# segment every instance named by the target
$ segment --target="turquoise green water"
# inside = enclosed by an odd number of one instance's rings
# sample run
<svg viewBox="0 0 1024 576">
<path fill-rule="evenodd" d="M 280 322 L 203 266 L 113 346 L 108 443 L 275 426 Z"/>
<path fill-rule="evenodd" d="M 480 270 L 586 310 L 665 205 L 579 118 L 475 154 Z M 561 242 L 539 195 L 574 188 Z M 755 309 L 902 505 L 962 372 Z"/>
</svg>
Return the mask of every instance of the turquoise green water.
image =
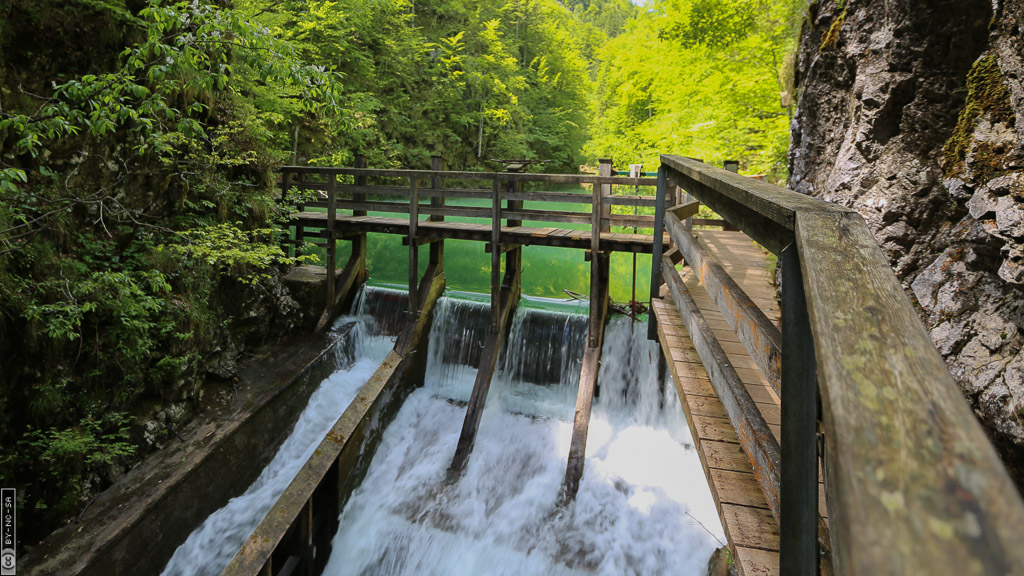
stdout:
<svg viewBox="0 0 1024 576">
<path fill-rule="evenodd" d="M 566 299 L 567 291 L 589 296 L 589 263 L 585 261 L 584 250 L 541 246 L 525 246 L 523 252 L 522 291 L 524 295 L 546 298 Z M 445 274 L 449 290 L 486 294 L 490 293 L 490 254 L 484 252 L 484 243 L 464 240 L 445 240 Z M 370 283 L 407 286 L 409 248 L 402 245 L 402 237 L 398 235 L 368 234 L 367 261 Z M 611 255 L 610 296 L 615 302 L 629 302 L 633 297 L 634 283 L 637 300 L 648 301 L 650 278 L 650 255 L 636 255 L 636 274 L 633 274 L 633 254 L 615 252 Z M 526 208 L 536 209 L 589 212 L 589 206 L 563 203 L 528 202 Z M 343 241 L 338 243 L 337 264 L 342 267 L 349 257 L 350 243 Z M 587 230 L 588 224 L 556 223 L 537 224 L 526 221 L 523 225 L 536 225 Z M 424 273 L 429 255 L 429 246 L 419 247 L 419 277 Z M 449 205 L 474 206 L 490 206 L 487 200 L 450 200 Z M 484 223 L 482 219 L 448 217 L 449 221 Z M 317 250 L 319 256 L 324 259 L 324 251 Z"/>
</svg>

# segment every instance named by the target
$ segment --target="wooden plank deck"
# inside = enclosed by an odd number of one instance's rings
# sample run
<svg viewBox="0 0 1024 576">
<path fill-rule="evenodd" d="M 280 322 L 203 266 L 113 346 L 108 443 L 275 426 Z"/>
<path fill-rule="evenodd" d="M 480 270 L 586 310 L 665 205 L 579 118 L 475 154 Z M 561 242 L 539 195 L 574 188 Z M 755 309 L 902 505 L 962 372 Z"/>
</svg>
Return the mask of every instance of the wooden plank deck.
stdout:
<svg viewBox="0 0 1024 576">
<path fill-rule="evenodd" d="M 652 309 L 658 321 L 659 338 L 688 421 L 695 444 L 740 574 L 749 576 L 779 574 L 779 530 L 753 472 L 749 459 L 743 450 L 695 350 L 667 288 L 662 288 L 662 298 L 652 302 Z M 698 241 L 722 266 L 776 324 L 779 320 L 779 309 L 771 283 L 765 253 L 741 232 L 698 231 Z M 780 413 L 779 399 L 695 276 L 687 267 L 679 274 L 775 436 L 779 437 Z"/>
<path fill-rule="evenodd" d="M 587 230 L 576 230 L 547 227 L 503 226 L 501 230 L 501 242 L 511 244 L 553 246 L 586 249 L 591 248 L 591 232 Z M 460 239 L 487 242 L 491 240 L 491 224 L 451 222 L 436 222 L 421 220 L 417 226 L 418 238 L 431 238 Z M 340 215 L 336 217 L 335 229 L 341 234 L 356 233 L 371 233 L 408 234 L 410 219 L 373 216 L 346 216 Z M 653 236 L 649 234 L 616 233 L 602 232 L 600 236 L 601 250 L 638 253 L 650 253 L 653 245 Z M 292 214 L 292 223 L 307 227 L 322 228 L 326 226 L 327 214 L 323 212 L 304 211 Z"/>
</svg>

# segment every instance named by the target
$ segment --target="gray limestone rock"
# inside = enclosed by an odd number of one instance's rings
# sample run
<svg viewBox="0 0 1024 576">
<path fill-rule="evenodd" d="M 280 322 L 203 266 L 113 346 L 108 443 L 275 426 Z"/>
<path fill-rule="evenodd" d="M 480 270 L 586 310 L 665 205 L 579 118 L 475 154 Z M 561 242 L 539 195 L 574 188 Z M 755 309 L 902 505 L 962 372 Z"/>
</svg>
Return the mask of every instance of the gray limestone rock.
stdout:
<svg viewBox="0 0 1024 576">
<path fill-rule="evenodd" d="M 1024 355 L 1021 350 L 1024 321 L 1024 0 L 981 2 L 946 0 L 872 2 L 867 0 L 813 2 L 805 25 L 797 64 L 798 106 L 793 125 L 789 184 L 792 189 L 851 207 L 862 214 L 899 277 L 920 307 L 921 317 L 937 347 L 1021 486 L 1024 482 Z"/>
</svg>

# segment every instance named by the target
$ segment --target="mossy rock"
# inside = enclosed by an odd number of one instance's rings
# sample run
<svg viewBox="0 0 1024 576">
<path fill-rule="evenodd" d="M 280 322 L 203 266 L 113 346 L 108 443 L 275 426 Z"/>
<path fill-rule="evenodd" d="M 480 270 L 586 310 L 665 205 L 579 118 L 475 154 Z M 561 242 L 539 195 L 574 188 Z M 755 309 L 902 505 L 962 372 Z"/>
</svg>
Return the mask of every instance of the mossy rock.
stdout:
<svg viewBox="0 0 1024 576">
<path fill-rule="evenodd" d="M 974 134 L 980 120 L 986 115 L 993 125 L 1001 123 L 1012 128 L 1015 124 L 1015 116 L 1005 79 L 994 54 L 988 54 L 976 61 L 967 77 L 967 85 L 968 93 L 964 108 L 959 115 L 957 124 L 952 135 L 943 148 L 941 163 L 946 175 L 951 176 L 963 173 L 966 168 L 965 163 L 974 141 Z M 979 181 L 985 181 L 999 174 L 1004 156 L 991 146 L 986 147 L 983 142 L 977 146 L 974 152 L 974 163 L 979 167 L 976 171 Z"/>
</svg>

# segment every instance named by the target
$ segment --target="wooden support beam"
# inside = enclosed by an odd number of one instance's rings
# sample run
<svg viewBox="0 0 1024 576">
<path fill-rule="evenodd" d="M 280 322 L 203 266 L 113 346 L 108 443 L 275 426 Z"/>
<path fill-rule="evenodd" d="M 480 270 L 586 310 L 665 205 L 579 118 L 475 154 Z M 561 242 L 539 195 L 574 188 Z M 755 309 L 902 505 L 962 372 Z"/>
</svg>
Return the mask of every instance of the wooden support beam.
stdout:
<svg viewBox="0 0 1024 576">
<path fill-rule="evenodd" d="M 507 184 L 506 209 L 508 213 L 505 217 L 508 218 L 506 225 L 509 227 L 517 227 L 522 225 L 522 218 L 513 215 L 523 210 L 524 204 L 522 200 L 513 199 L 520 194 L 522 183 L 517 180 L 509 180 Z M 518 173 L 523 167 L 516 168 L 517 165 L 511 165 L 507 171 L 511 173 Z"/>
<path fill-rule="evenodd" d="M 420 236 L 412 240 L 407 236 L 402 236 L 402 246 L 409 246 L 411 241 L 415 244 L 415 246 L 431 245 L 443 242 L 444 238 L 439 236 L 432 236 L 426 237 Z"/>
<path fill-rule="evenodd" d="M 666 273 L 665 280 L 695 348 L 706 370 L 713 387 L 748 456 L 767 503 L 777 521 L 779 517 L 779 490 L 781 461 L 779 444 L 708 324 L 678 274 Z M 670 261 L 663 257 L 663 269 L 671 269 Z"/>
<path fill-rule="evenodd" d="M 700 206 L 700 202 L 696 200 L 690 200 L 681 204 L 674 206 L 666 211 L 675 215 L 680 221 L 684 221 L 689 218 L 697 214 Z"/>
<path fill-rule="evenodd" d="M 575 498 L 584 470 L 586 446 L 594 394 L 599 373 L 599 366 L 608 306 L 609 258 L 607 254 L 598 254 L 591 263 L 590 333 L 587 347 L 583 357 L 574 418 L 574 424 L 566 470 L 560 499 L 564 503 Z"/>
<path fill-rule="evenodd" d="M 512 316 L 519 297 L 519 278 L 513 278 L 508 276 L 518 276 L 518 268 L 508 267 L 511 274 L 506 273 L 505 287 L 500 288 L 500 300 L 492 303 L 492 307 L 497 309 L 498 328 L 489 334 L 482 352 L 476 378 L 455 454 L 447 473 L 447 481 L 456 482 L 464 470 L 472 450 L 479 427 L 493 374 L 503 341 L 508 321 Z"/>
<path fill-rule="evenodd" d="M 505 243 L 500 245 L 499 249 L 500 253 L 504 254 L 521 248 L 523 244 L 511 244 Z M 486 242 L 484 247 L 485 253 L 492 253 L 493 246 L 490 242 Z"/>
<path fill-rule="evenodd" d="M 683 254 L 679 250 L 677 247 L 673 246 L 673 247 L 663 255 L 670 260 L 673 265 L 677 265 L 684 260 Z"/>
</svg>

